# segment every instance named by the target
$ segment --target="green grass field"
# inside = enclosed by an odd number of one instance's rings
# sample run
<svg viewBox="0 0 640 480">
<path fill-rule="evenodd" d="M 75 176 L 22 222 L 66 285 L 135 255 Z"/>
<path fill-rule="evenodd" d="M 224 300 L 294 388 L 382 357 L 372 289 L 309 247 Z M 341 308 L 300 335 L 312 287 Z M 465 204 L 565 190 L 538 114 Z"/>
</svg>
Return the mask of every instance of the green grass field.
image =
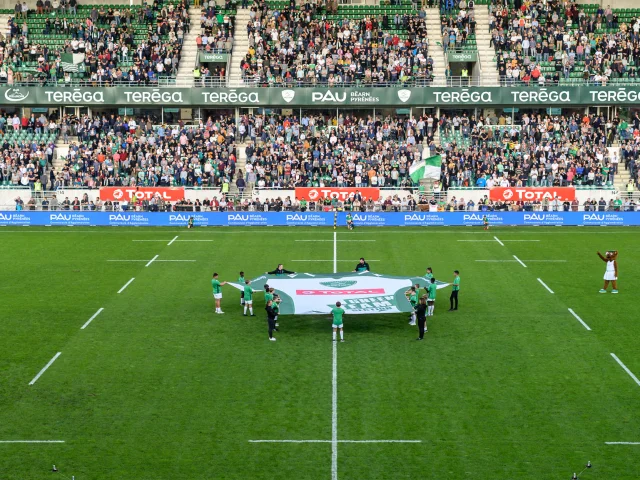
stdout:
<svg viewBox="0 0 640 480">
<path fill-rule="evenodd" d="M 257 317 L 242 317 L 238 291 L 224 286 L 223 315 L 214 315 L 209 278 L 215 269 L 223 280 L 235 281 L 241 269 L 253 278 L 283 262 L 286 268 L 304 272 L 333 272 L 333 230 L 317 228 L 212 228 L 191 230 L 171 228 L 5 228 L 1 229 L 0 442 L 19 440 L 61 440 L 65 443 L 0 443 L 0 480 L 44 479 L 75 476 L 76 480 L 139 479 L 568 479 L 590 460 L 594 465 L 579 478 L 615 480 L 640 479 L 640 445 L 608 445 L 604 442 L 640 442 L 640 385 L 610 356 L 613 352 L 629 370 L 639 376 L 637 287 L 640 282 L 640 231 L 629 228 L 495 228 L 488 232 L 473 228 L 383 229 L 338 230 L 338 270 L 350 272 L 359 256 L 366 256 L 375 271 L 398 275 L 420 275 L 431 265 L 437 279 L 451 281 L 454 268 L 461 271 L 460 311 L 447 313 L 449 289 L 441 290 L 425 341 L 416 343 L 417 328 L 408 326 L 406 314 L 345 317 L 345 344 L 331 342 L 330 322 L 325 315 L 283 317 L 277 343 L 268 341 L 262 294 L 256 295 Z M 595 252 L 619 249 L 620 295 L 598 294 L 605 266 Z M 337 350 L 337 401 L 334 412 L 332 373 L 334 344 Z M 420 440 L 416 443 L 348 443 L 343 440 L 385 440 Z M 256 439 L 324 441 L 320 443 L 249 443 Z M 62 353 L 33 385 L 28 385 L 57 352 Z M 332 444 L 333 414 L 337 413 L 337 444 Z M 587 330 L 567 309 L 572 309 L 592 330 Z M 100 308 L 105 309 L 84 329 L 80 329 Z M 145 260 L 137 262 L 110 262 L 106 260 Z"/>
</svg>

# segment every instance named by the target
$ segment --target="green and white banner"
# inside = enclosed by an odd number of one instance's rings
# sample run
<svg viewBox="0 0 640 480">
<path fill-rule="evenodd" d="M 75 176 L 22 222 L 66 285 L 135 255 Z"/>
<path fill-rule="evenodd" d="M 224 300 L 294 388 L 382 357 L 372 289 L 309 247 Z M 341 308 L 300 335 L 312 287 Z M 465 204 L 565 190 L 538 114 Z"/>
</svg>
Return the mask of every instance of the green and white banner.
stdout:
<svg viewBox="0 0 640 480">
<path fill-rule="evenodd" d="M 340 301 L 347 314 L 394 313 L 409 312 L 413 309 L 404 294 L 413 285 L 418 284 L 422 290 L 419 295 L 425 294 L 426 279 L 422 277 L 392 276 L 368 272 L 362 273 L 339 273 L 335 274 L 301 273 L 280 276 L 264 275 L 252 280 L 251 287 L 257 291 L 264 290 L 266 284 L 273 288 L 281 298 L 280 313 L 304 315 L 329 314 L 336 302 Z M 436 281 L 438 290 L 451 284 Z M 229 282 L 234 287 L 242 291 L 244 286 Z M 256 292 L 254 299 L 260 294 Z"/>
</svg>

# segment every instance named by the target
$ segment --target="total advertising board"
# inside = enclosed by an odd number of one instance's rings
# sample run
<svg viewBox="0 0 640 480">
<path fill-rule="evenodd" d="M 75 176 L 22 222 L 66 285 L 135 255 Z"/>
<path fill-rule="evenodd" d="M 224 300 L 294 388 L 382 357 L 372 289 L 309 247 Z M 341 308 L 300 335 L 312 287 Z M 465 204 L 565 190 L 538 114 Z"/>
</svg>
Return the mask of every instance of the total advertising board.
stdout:
<svg viewBox="0 0 640 480">
<path fill-rule="evenodd" d="M 450 87 L 341 87 L 259 88 L 255 87 L 225 88 L 132 87 L 128 86 L 100 87 L 0 87 L 0 105 L 38 106 L 83 105 L 89 106 L 118 105 L 132 108 L 144 106 L 169 107 L 212 106 L 294 106 L 351 106 L 366 107 L 387 106 L 391 107 L 430 106 L 446 107 L 455 106 L 536 106 L 619 105 L 640 106 L 640 85 L 622 86 L 483 87 L 454 88 Z"/>
<path fill-rule="evenodd" d="M 104 201 L 120 201 L 145 200 L 149 200 L 159 194 L 163 200 L 172 202 L 182 200 L 185 196 L 185 189 L 181 187 L 172 188 L 164 187 L 100 187 L 100 199 Z"/>
<path fill-rule="evenodd" d="M 362 199 L 369 199 L 378 200 L 380 196 L 380 190 L 377 188 L 366 187 L 360 188 L 343 188 L 321 187 L 299 187 L 295 189 L 295 197 L 300 200 L 304 199 L 308 201 L 318 201 L 327 198 L 335 198 L 343 201 L 348 198 L 352 198 L 358 193 L 361 195 Z"/>
<path fill-rule="evenodd" d="M 562 201 L 566 200 L 571 201 L 576 199 L 575 188 L 571 187 L 546 188 L 526 187 L 521 188 L 513 187 L 495 187 L 490 190 L 489 195 L 490 200 L 495 201 L 519 201 L 526 202 L 547 200 L 551 201 L 557 198 Z"/>
<path fill-rule="evenodd" d="M 0 211 L 0 227 L 8 226 L 185 226 L 191 217 L 197 226 L 334 226 L 334 212 L 154 212 L 96 212 L 62 211 L 49 212 L 35 211 Z M 426 226 L 481 226 L 485 214 L 491 225 L 528 226 L 640 226 L 640 212 L 563 212 L 542 211 L 538 212 L 373 212 L 353 213 L 352 217 L 356 228 L 366 226 Z M 342 212 L 337 214 L 338 226 L 346 226 L 346 213 Z"/>
</svg>

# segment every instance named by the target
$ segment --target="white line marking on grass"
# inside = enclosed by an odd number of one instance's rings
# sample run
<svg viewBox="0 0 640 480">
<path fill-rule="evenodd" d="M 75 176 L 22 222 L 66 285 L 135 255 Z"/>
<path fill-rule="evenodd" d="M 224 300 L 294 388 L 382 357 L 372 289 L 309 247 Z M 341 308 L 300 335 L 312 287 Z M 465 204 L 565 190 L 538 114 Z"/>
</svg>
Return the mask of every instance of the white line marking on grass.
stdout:
<svg viewBox="0 0 640 480">
<path fill-rule="evenodd" d="M 337 443 L 422 443 L 422 440 L 337 440 Z M 248 443 L 333 443 L 333 440 L 249 440 Z"/>
<path fill-rule="evenodd" d="M 180 239 L 182 240 L 177 240 L 177 242 L 212 242 L 215 240 L 209 239 Z"/>
<path fill-rule="evenodd" d="M 154 255 L 156 256 L 152 258 L 145 266 L 145 267 L 149 267 L 159 256 L 160 255 Z"/>
<path fill-rule="evenodd" d="M 299 259 L 295 260 L 288 260 L 291 262 L 334 262 L 334 260 L 333 259 L 329 259 L 325 260 L 320 259 L 304 260 Z M 350 260 L 346 259 L 344 260 L 337 260 L 337 262 L 356 262 L 356 263 L 360 260 Z M 368 258 L 367 262 L 379 262 L 382 260 L 369 260 Z M 163 260 L 159 260 L 157 261 L 161 261 Z"/>
<path fill-rule="evenodd" d="M 332 479 L 337 480 L 338 476 L 337 470 L 338 468 L 337 462 L 338 456 L 338 430 L 337 423 L 338 419 L 337 390 L 337 342 L 333 342 L 332 347 L 333 354 L 332 363 L 332 470 Z"/>
<path fill-rule="evenodd" d="M 458 242 L 489 242 L 493 243 L 495 241 L 493 240 L 473 240 L 459 239 Z"/>
<path fill-rule="evenodd" d="M 523 263 L 517 256 L 513 255 L 513 258 L 525 268 L 527 268 L 526 264 Z"/>
<path fill-rule="evenodd" d="M 105 309 L 101 307 L 102 308 L 99 308 L 97 312 L 81 327 L 81 329 L 85 329 L 100 313 Z"/>
<path fill-rule="evenodd" d="M 640 442 L 605 442 L 606 445 L 640 445 Z"/>
<path fill-rule="evenodd" d="M 575 313 L 573 309 L 569 308 L 568 307 L 568 311 L 589 331 L 591 331 L 591 328 Z"/>
<path fill-rule="evenodd" d="M 178 236 L 177 235 L 166 245 L 169 246 L 173 243 L 178 239 Z"/>
<path fill-rule="evenodd" d="M 566 260 L 536 260 L 526 259 L 522 261 L 531 262 L 539 262 L 556 263 L 565 263 L 568 261 Z"/>
<path fill-rule="evenodd" d="M 313 239 L 306 239 L 308 240 L 302 239 L 297 239 L 294 241 L 299 242 L 331 242 L 334 240 Z M 364 240 L 335 240 L 338 242 L 376 242 L 376 240 L 373 240 L 368 239 Z"/>
<path fill-rule="evenodd" d="M 552 294 L 554 294 L 554 291 L 549 288 L 540 278 L 537 278 L 540 284 L 544 286 L 544 288 Z"/>
<path fill-rule="evenodd" d="M 501 241 L 500 240 L 497 236 L 494 236 L 494 238 L 500 245 L 504 247 L 504 243 Z"/>
<path fill-rule="evenodd" d="M 540 240 L 519 240 L 513 239 L 515 240 L 501 240 L 504 242 L 540 242 Z"/>
<path fill-rule="evenodd" d="M 135 239 L 131 241 L 134 242 L 166 242 L 170 240 L 151 239 L 146 239 L 148 240 L 142 239 Z"/>
<path fill-rule="evenodd" d="M 133 277 L 117 292 L 119 294 L 127 288 L 135 279 L 135 277 Z"/>
<path fill-rule="evenodd" d="M 165 260 L 154 260 L 155 263 L 164 262 L 195 262 L 198 260 L 186 259 L 167 259 Z M 106 261 L 109 262 L 149 262 L 149 260 L 141 260 L 133 259 L 129 260 L 121 259 L 110 259 Z"/>
<path fill-rule="evenodd" d="M 0 444 L 52 444 L 65 443 L 65 441 L 61 440 L 0 440 Z"/>
<path fill-rule="evenodd" d="M 516 260 L 474 260 L 477 262 L 496 263 L 516 263 Z"/>
<path fill-rule="evenodd" d="M 63 352 L 57 352 L 54 356 L 45 366 L 34 378 L 29 384 L 29 385 L 33 385 L 41 376 L 54 362 L 61 354 Z"/>
<path fill-rule="evenodd" d="M 614 353 L 609 354 L 614 358 L 614 359 L 625 371 L 636 383 L 639 387 L 640 385 L 640 380 L 628 369 Z"/>
</svg>

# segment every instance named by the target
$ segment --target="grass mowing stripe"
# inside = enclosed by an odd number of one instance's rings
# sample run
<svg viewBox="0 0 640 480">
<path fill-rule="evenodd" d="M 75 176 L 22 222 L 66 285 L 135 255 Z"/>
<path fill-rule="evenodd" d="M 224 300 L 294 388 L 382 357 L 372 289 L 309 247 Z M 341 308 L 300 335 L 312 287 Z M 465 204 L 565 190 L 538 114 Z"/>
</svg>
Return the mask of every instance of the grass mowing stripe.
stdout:
<svg viewBox="0 0 640 480">
<path fill-rule="evenodd" d="M 513 255 L 513 258 L 525 268 L 527 268 L 526 264 L 525 264 L 515 255 Z"/>
<path fill-rule="evenodd" d="M 550 292 L 548 293 L 554 294 L 554 291 L 549 288 L 540 278 L 537 278 L 538 282 L 548 291 Z"/>
<path fill-rule="evenodd" d="M 614 358 L 614 359 L 625 371 L 636 383 L 639 387 L 640 385 L 640 381 L 622 362 L 614 353 L 609 354 Z"/>
<path fill-rule="evenodd" d="M 127 288 L 129 284 L 131 284 L 135 279 L 135 277 L 133 277 L 117 292 L 119 294 Z"/>
<path fill-rule="evenodd" d="M 573 309 L 569 308 L 568 307 L 568 311 L 589 331 L 591 331 L 591 328 L 575 313 Z"/>
<path fill-rule="evenodd" d="M 97 312 L 81 327 L 81 329 L 85 329 L 100 313 L 105 309 L 101 307 L 102 308 L 99 308 Z"/>
<path fill-rule="evenodd" d="M 55 361 L 61 354 L 63 352 L 57 352 L 54 356 L 45 366 L 33 379 L 29 384 L 29 385 L 33 385 L 41 376 Z"/>
</svg>

